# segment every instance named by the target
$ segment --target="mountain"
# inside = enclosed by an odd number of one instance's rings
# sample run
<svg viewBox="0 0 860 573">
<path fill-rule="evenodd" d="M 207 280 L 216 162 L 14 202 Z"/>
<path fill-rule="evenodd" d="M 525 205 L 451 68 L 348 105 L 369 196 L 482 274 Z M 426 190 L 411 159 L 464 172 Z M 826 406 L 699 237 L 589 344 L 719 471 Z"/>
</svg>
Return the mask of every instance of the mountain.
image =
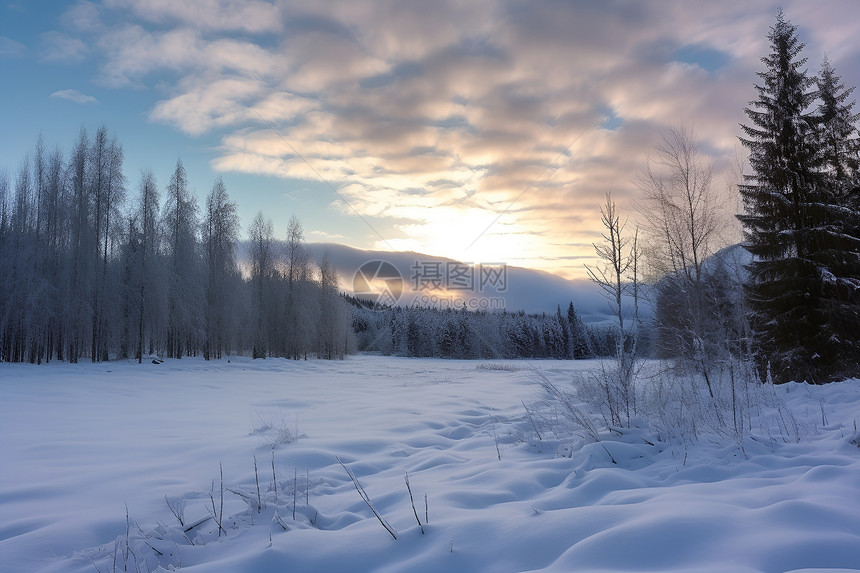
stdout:
<svg viewBox="0 0 860 573">
<path fill-rule="evenodd" d="M 515 312 L 522 310 L 528 313 L 554 313 L 559 305 L 565 313 L 571 300 L 582 320 L 590 323 L 606 321 L 612 317 L 609 307 L 599 288 L 588 280 L 570 280 L 542 271 L 514 266 L 474 267 L 447 258 L 412 252 L 396 252 L 363 250 L 335 243 L 311 243 L 306 246 L 318 265 L 326 252 L 332 266 L 341 278 L 341 291 L 360 296 L 368 293 L 368 289 L 386 293 L 390 298 L 381 302 L 462 308 L 464 304 L 471 309 L 485 308 Z"/>
<path fill-rule="evenodd" d="M 326 253 L 340 280 L 340 291 L 373 300 L 373 293 L 386 292 L 390 298 L 379 302 L 404 305 L 414 304 L 456 308 L 484 309 L 505 310 L 509 312 L 554 313 L 559 305 L 565 313 L 569 302 L 573 302 L 577 312 L 585 323 L 599 323 L 613 320 L 611 309 L 601 290 L 590 279 L 570 280 L 544 271 L 512 266 L 483 268 L 487 276 L 482 284 L 482 270 L 448 258 L 413 252 L 395 252 L 359 249 L 336 243 L 310 243 L 305 245 L 318 266 Z M 739 243 L 716 252 L 704 264 L 709 269 L 719 261 L 726 266 L 731 274 L 741 279 L 745 277 L 744 266 L 751 262 L 751 256 Z M 648 287 L 644 286 L 640 303 L 640 312 L 645 322 L 653 315 L 652 307 L 647 295 Z M 240 265 L 247 261 L 248 244 L 244 242 L 239 244 Z M 624 305 L 629 308 L 632 302 L 627 300 Z"/>
</svg>

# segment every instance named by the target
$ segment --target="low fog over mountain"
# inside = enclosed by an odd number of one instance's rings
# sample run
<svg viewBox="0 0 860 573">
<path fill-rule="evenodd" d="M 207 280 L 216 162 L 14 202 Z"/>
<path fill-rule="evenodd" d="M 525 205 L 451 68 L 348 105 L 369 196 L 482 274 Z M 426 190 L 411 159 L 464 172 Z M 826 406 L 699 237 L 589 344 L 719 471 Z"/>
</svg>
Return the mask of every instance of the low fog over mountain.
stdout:
<svg viewBox="0 0 860 573">
<path fill-rule="evenodd" d="M 584 322 L 600 322 L 611 318 L 610 308 L 597 286 L 588 280 L 568 280 L 547 272 L 512 266 L 486 268 L 485 273 L 496 273 L 485 280 L 488 284 L 480 286 L 481 267 L 470 267 L 464 278 L 465 283 L 472 277 L 473 289 L 462 288 L 452 273 L 462 269 L 461 264 L 451 259 L 412 252 L 392 252 L 363 250 L 333 243 L 312 243 L 307 245 L 315 261 L 320 262 L 327 250 L 330 262 L 341 278 L 340 290 L 352 294 L 356 272 L 369 262 L 382 261 L 390 263 L 400 274 L 403 290 L 397 304 L 432 304 L 462 308 L 464 301 L 469 309 L 504 309 L 510 312 L 524 311 L 528 313 L 555 312 L 559 304 L 564 310 L 571 300 Z M 440 270 L 442 288 L 432 292 L 415 286 L 427 285 L 427 274 Z M 502 299 L 503 307 L 499 307 L 494 299 Z M 446 279 L 450 286 L 445 288 Z"/>
</svg>

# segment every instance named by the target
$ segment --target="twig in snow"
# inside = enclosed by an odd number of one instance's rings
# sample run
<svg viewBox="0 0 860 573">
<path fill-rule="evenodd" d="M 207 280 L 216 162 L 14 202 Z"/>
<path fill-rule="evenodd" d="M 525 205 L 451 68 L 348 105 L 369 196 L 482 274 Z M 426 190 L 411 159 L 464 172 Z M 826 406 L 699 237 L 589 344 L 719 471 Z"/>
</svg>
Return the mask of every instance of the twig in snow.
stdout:
<svg viewBox="0 0 860 573">
<path fill-rule="evenodd" d="M 262 508 L 261 496 L 260 492 L 258 471 L 257 464 L 256 456 L 254 456 L 255 479 L 256 483 L 257 495 L 257 508 L 259 514 Z"/>
<path fill-rule="evenodd" d="M 183 529 L 183 533 L 186 534 L 195 528 L 204 523 L 210 519 L 212 519 L 212 516 L 205 516 L 191 523 Z"/>
<path fill-rule="evenodd" d="M 345 465 L 340 459 L 340 458 L 336 456 L 336 460 L 344 469 L 347 473 L 356 489 L 362 499 L 368 506 L 381 524 L 395 540 L 397 539 L 396 535 L 392 528 L 382 517 L 373 505 L 369 497 L 353 473 Z"/>
<path fill-rule="evenodd" d="M 422 534 L 425 534 L 423 526 L 420 521 L 415 505 L 413 496 L 410 484 L 408 475 L 408 471 L 406 471 L 405 476 L 405 481 L 406 485 L 410 498 L 411 505 L 415 516 Z"/>
<path fill-rule="evenodd" d="M 617 465 L 617 463 L 615 459 L 603 443 L 600 443 L 600 444 L 606 452 L 608 455 L 610 459 L 613 464 Z"/>
<path fill-rule="evenodd" d="M 274 517 L 277 523 L 282 527 L 284 531 L 288 531 L 289 529 L 287 525 L 284 522 L 280 515 L 278 510 L 276 508 Z"/>
<path fill-rule="evenodd" d="M 127 503 L 125 504 L 126 514 L 126 532 L 125 539 L 124 564 L 124 571 L 127 571 L 128 560 L 128 556 L 130 551 L 129 542 L 130 528 L 130 524 L 128 508 Z"/>
<path fill-rule="evenodd" d="M 528 418 L 539 440 L 542 441 L 542 436 L 534 420 L 530 409 L 526 406 L 525 402 L 521 400 L 521 402 L 526 412 Z"/>
<path fill-rule="evenodd" d="M 218 535 L 220 539 L 222 530 L 226 536 L 226 530 L 222 527 L 223 513 L 224 487 L 223 484 L 223 467 L 221 462 L 219 462 L 221 480 L 220 487 L 220 516 L 217 512 L 213 493 L 210 489 L 210 499 L 212 507 L 211 514 L 212 512 L 212 517 L 218 527 Z M 214 490 L 214 483 L 212 488 Z"/>
<path fill-rule="evenodd" d="M 175 501 L 176 502 L 171 502 L 165 494 L 165 500 L 170 510 L 179 522 L 181 527 L 185 528 L 184 517 L 184 502 L 181 498 Z"/>
<path fill-rule="evenodd" d="M 223 528 L 221 526 L 220 519 L 218 518 L 217 511 L 213 494 L 210 491 L 210 499 L 212 507 L 211 511 L 212 517 L 214 521 L 218 527 L 218 534 L 220 539 L 221 532 Z"/>
<path fill-rule="evenodd" d="M 297 468 L 294 467 L 294 475 L 293 486 L 292 490 L 293 496 L 292 517 L 295 521 L 296 517 L 297 489 Z"/>
<path fill-rule="evenodd" d="M 492 420 L 491 423 L 492 431 L 496 448 L 498 460 L 501 461 L 501 456 L 497 434 L 494 420 Z"/>
<path fill-rule="evenodd" d="M 278 493 L 277 480 L 275 470 L 275 464 L 274 449 L 272 452 L 272 463 L 273 485 L 275 497 L 275 503 L 277 506 L 278 498 Z"/>
</svg>

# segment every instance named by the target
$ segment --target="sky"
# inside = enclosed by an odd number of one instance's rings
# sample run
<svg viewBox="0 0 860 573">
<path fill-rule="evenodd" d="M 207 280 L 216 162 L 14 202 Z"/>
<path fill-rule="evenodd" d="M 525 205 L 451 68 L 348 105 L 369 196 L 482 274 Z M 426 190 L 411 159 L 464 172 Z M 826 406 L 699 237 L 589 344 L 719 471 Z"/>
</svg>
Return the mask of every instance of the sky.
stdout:
<svg viewBox="0 0 860 573">
<path fill-rule="evenodd" d="M 83 125 L 91 135 L 104 124 L 124 147 L 129 194 L 136 195 L 142 169 L 151 169 L 163 189 L 178 159 L 186 166 L 191 188 L 203 199 L 221 174 L 246 228 L 259 210 L 272 219 L 276 235 L 284 237 L 291 214 L 303 221 L 307 241 L 337 242 L 364 249 L 416 251 L 472 263 L 499 263 L 541 269 L 569 278 L 583 278 L 601 232 L 599 206 L 607 192 L 635 222 L 636 176 L 667 128 L 692 127 L 703 151 L 714 164 L 728 225 L 724 241 L 737 241 L 738 231 L 730 216 L 741 209 L 734 188 L 744 107 L 755 97 L 754 87 L 778 8 L 797 26 L 813 76 L 826 55 L 847 86 L 860 84 L 860 3 L 855 0 L 703 1 L 423 1 L 194 0 L 0 1 L 0 168 L 13 175 L 39 135 L 68 154 Z"/>
</svg>

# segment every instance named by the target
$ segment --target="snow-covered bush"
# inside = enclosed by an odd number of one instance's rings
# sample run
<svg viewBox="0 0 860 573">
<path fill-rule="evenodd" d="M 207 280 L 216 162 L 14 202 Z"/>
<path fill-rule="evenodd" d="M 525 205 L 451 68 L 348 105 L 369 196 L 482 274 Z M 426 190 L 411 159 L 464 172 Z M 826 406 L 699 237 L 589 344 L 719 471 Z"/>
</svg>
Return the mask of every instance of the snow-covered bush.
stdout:
<svg viewBox="0 0 860 573">
<path fill-rule="evenodd" d="M 660 442 L 690 446 L 705 437 L 713 441 L 735 443 L 743 449 L 746 439 L 752 436 L 770 441 L 797 442 L 807 431 L 785 405 L 770 382 L 760 383 L 754 377 L 751 365 L 738 361 L 718 365 L 713 369 L 709 385 L 699 371 L 661 361 L 646 361 L 635 373 L 628 387 L 621 384 L 615 361 L 604 361 L 595 368 L 572 377 L 566 384 L 558 384 L 536 369 L 535 377 L 544 394 L 543 408 L 527 407 L 529 417 L 533 419 L 535 411 L 541 411 L 543 425 L 553 418 L 551 431 L 558 435 L 566 431 L 587 441 L 601 441 L 610 436 L 627 433 L 632 427 L 648 431 Z"/>
</svg>

